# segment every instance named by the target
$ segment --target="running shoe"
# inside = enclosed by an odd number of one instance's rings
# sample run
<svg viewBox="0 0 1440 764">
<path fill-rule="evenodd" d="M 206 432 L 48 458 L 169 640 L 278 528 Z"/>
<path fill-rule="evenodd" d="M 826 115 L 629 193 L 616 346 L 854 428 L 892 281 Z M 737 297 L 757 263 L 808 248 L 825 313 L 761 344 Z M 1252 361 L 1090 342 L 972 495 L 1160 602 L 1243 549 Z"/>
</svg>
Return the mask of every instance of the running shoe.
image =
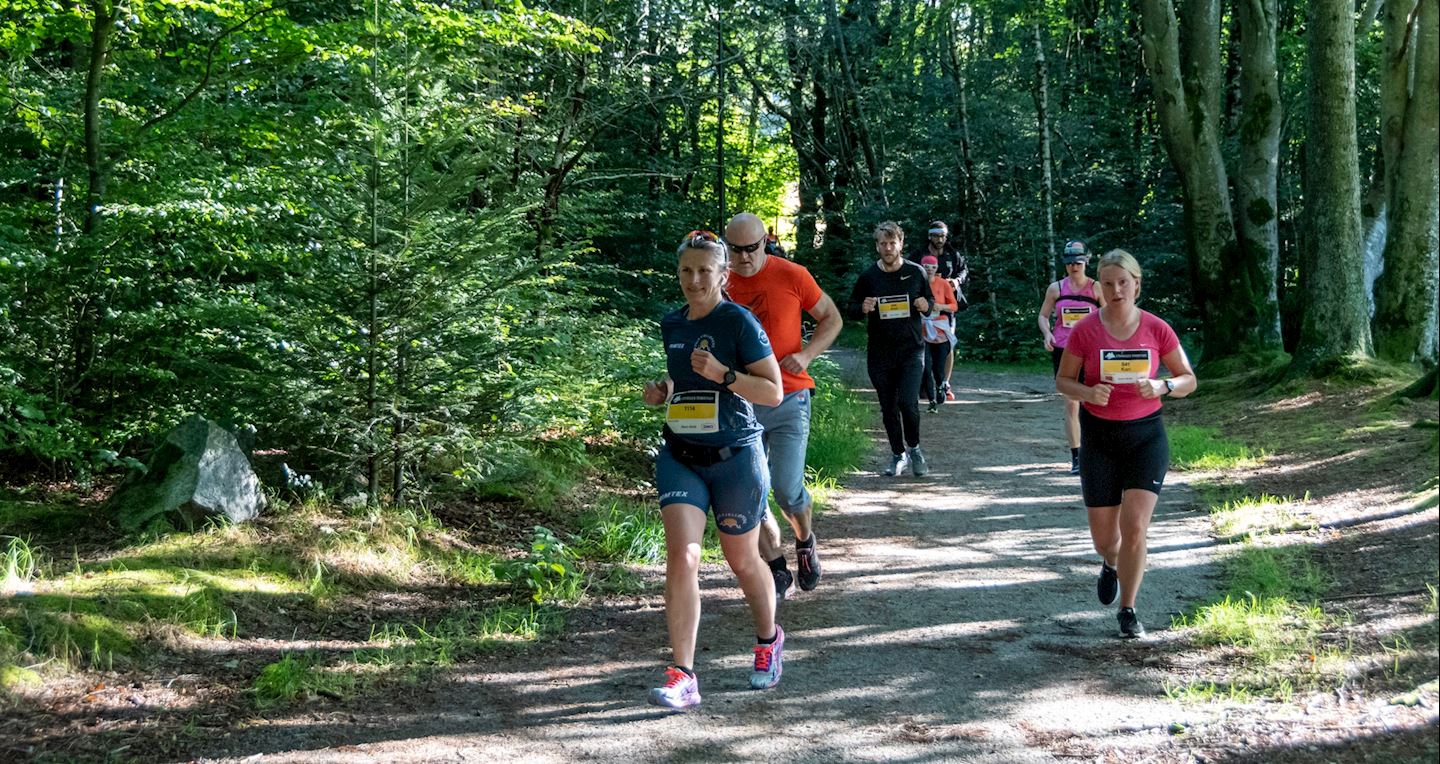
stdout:
<svg viewBox="0 0 1440 764">
<path fill-rule="evenodd" d="M 754 648 L 754 660 L 753 669 L 750 679 L 750 685 L 752 689 L 768 689 L 775 686 L 780 680 L 782 672 L 782 663 L 784 640 L 784 633 L 780 626 L 775 624 L 776 637 L 773 643 L 767 644 L 757 644 Z"/>
<path fill-rule="evenodd" d="M 1143 637 L 1145 633 L 1145 628 L 1138 618 L 1133 608 L 1122 607 L 1117 614 L 1117 618 L 1119 625 L 1119 636 L 1128 639 Z"/>
<path fill-rule="evenodd" d="M 945 402 L 952 402 L 956 399 L 950 384 L 951 383 L 947 382 L 943 384 Z"/>
<path fill-rule="evenodd" d="M 938 413 L 938 404 L 932 400 L 928 405 L 927 410 L 928 413 Z"/>
<path fill-rule="evenodd" d="M 1117 570 L 1102 560 L 1102 568 L 1097 583 L 1097 596 L 1101 604 L 1106 605 L 1113 603 L 1118 595 L 1119 584 Z"/>
<path fill-rule="evenodd" d="M 775 583 L 776 599 L 777 603 L 786 599 L 789 594 L 793 592 L 794 581 L 794 577 L 788 569 L 787 567 L 772 567 L 772 573 Z"/>
<path fill-rule="evenodd" d="M 812 532 L 809 546 L 802 547 L 797 540 L 796 550 L 798 581 L 799 587 L 805 591 L 814 590 L 821 576 L 821 568 L 818 557 L 817 547 L 818 539 Z"/>
<path fill-rule="evenodd" d="M 697 678 L 675 667 L 669 667 L 664 672 L 665 681 L 662 686 L 651 689 L 648 698 L 650 704 L 669 708 L 680 709 L 699 705 L 701 701 Z"/>
<path fill-rule="evenodd" d="M 909 449 L 909 456 L 912 475 L 916 477 L 924 477 L 928 472 L 928 465 L 925 457 L 919 446 Z"/>
<path fill-rule="evenodd" d="M 906 468 L 910 466 L 909 457 L 905 452 L 900 454 L 892 455 L 892 461 L 890 467 L 885 470 L 883 474 L 886 476 L 899 476 L 903 474 Z"/>
<path fill-rule="evenodd" d="M 1072 459 L 1069 474 L 1074 475 L 1080 475 L 1080 465 L 1078 459 L 1078 455 L 1072 455 Z"/>
</svg>

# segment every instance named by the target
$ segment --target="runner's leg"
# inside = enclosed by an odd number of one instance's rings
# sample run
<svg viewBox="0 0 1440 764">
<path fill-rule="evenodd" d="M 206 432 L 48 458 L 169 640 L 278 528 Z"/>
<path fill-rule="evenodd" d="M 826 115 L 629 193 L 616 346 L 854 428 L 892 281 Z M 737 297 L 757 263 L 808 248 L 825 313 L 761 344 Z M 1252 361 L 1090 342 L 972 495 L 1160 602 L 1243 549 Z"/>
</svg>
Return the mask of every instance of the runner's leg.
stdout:
<svg viewBox="0 0 1440 764">
<path fill-rule="evenodd" d="M 665 590 L 666 618 L 672 650 L 673 662 L 677 665 L 693 669 L 700 610 L 698 575 L 702 539 L 707 519 L 706 513 L 698 507 L 690 504 L 671 504 L 662 508 L 661 512 L 666 536 L 666 577 Z"/>
<path fill-rule="evenodd" d="M 1158 500 L 1158 494 L 1147 490 L 1131 488 L 1124 491 L 1122 503 L 1116 516 L 1120 539 L 1117 569 L 1121 588 L 1120 607 L 1134 607 L 1144 574 L 1147 557 L 1147 535 L 1153 512 Z"/>
</svg>

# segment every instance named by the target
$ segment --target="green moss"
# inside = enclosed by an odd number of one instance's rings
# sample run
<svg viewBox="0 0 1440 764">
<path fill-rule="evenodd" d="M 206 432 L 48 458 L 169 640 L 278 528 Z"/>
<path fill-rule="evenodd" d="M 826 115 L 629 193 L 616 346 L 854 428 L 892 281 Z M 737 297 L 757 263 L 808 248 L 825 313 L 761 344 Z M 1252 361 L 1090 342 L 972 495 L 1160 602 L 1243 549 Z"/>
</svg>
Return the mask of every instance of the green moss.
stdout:
<svg viewBox="0 0 1440 764">
<path fill-rule="evenodd" d="M 0 692 L 9 692 L 38 687 L 43 683 L 39 673 L 26 668 L 10 665 L 0 665 Z"/>
</svg>

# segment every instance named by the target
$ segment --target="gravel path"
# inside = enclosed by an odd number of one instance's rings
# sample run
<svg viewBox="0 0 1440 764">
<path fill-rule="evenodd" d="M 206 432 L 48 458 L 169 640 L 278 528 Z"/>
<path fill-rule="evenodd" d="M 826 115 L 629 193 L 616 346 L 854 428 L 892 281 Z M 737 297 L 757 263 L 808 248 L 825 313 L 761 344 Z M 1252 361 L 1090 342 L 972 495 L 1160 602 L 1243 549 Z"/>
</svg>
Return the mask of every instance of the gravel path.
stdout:
<svg viewBox="0 0 1440 764">
<path fill-rule="evenodd" d="M 1171 614 L 1207 591 L 1213 553 L 1204 516 L 1187 510 L 1191 500 L 1182 476 L 1172 475 L 1156 514 L 1148 572 L 1137 608 L 1152 635 L 1140 644 L 1116 639 L 1114 611 L 1095 602 L 1096 556 L 1090 548 L 1077 478 L 1067 475 L 1058 403 L 1046 375 L 960 372 L 956 401 L 923 419 L 923 444 L 933 468 L 928 478 L 885 478 L 877 474 L 886 457 L 877 415 L 868 470 L 852 475 L 817 523 L 824 575 L 820 586 L 783 604 L 779 617 L 788 634 L 784 681 L 771 692 L 748 691 L 749 624 L 738 590 L 724 565 L 708 565 L 701 574 L 705 600 L 697 668 L 705 701 L 699 709 L 673 714 L 643 704 L 668 655 L 659 595 L 600 603 L 575 621 L 578 629 L 567 641 L 484 663 L 461 666 L 433 683 L 370 708 L 298 718 L 237 731 L 215 745 L 238 761 L 773 761 L 937 761 L 1014 762 L 1143 757 L 1188 759 L 1170 740 L 1170 724 L 1201 724 L 1220 711 L 1171 703 L 1163 693 L 1164 670 L 1177 656 L 1167 631 Z M 839 356 L 854 376 L 856 355 Z"/>
</svg>

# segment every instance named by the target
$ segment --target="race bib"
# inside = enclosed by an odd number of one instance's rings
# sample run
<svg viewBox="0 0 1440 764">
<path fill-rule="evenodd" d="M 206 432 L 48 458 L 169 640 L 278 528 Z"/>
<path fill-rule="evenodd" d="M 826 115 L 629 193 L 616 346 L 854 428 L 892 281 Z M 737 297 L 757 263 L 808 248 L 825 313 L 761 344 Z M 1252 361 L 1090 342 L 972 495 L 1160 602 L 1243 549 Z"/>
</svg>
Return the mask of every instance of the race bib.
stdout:
<svg viewBox="0 0 1440 764">
<path fill-rule="evenodd" d="M 1093 307 L 1088 305 L 1083 305 L 1079 306 L 1061 306 L 1060 311 L 1061 323 L 1063 328 L 1071 328 L 1082 319 L 1094 311 Z"/>
<path fill-rule="evenodd" d="M 718 432 L 719 391 L 688 391 L 676 393 L 671 397 L 668 405 L 666 417 L 669 428 L 677 434 L 698 434 Z"/>
<path fill-rule="evenodd" d="M 1106 383 L 1115 384 L 1135 383 L 1141 380 L 1150 378 L 1152 368 L 1151 351 L 1147 349 L 1121 349 L 1105 350 L 1101 349 L 1100 353 L 1101 363 L 1101 380 Z"/>
<path fill-rule="evenodd" d="M 908 318 L 911 312 L 910 299 L 908 295 L 893 295 L 895 296 L 878 297 L 877 307 L 881 320 Z"/>
</svg>

